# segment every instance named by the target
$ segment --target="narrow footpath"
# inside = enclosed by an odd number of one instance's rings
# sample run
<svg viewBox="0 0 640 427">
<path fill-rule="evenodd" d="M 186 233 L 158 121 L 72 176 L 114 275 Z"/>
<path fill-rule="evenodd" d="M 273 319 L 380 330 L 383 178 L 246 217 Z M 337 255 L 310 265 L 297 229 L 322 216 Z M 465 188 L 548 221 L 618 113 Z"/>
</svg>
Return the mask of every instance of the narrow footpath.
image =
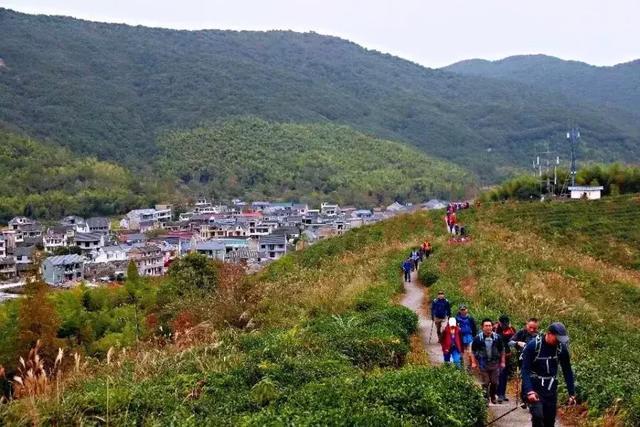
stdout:
<svg viewBox="0 0 640 427">
<path fill-rule="evenodd" d="M 432 365 L 438 365 L 443 363 L 442 350 L 437 338 L 432 321 L 428 315 L 429 308 L 428 307 L 427 291 L 425 287 L 418 283 L 417 272 L 411 272 L 411 283 L 404 282 L 405 293 L 402 299 L 401 304 L 415 312 L 418 316 L 418 331 L 423 341 L 425 350 Z M 500 427 L 527 427 L 531 425 L 529 410 L 518 408 L 506 415 L 506 413 L 515 408 L 515 396 L 511 391 L 508 394 L 509 401 L 501 404 L 493 404 L 489 405 L 489 418 L 488 422 L 491 426 Z M 555 425 L 560 426 L 559 418 Z"/>
</svg>

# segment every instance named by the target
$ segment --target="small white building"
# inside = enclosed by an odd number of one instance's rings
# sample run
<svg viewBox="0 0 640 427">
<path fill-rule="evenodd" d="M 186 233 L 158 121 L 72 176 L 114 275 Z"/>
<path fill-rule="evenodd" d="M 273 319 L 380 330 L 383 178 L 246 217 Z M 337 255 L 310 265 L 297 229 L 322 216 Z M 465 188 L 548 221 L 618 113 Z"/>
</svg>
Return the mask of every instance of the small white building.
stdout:
<svg viewBox="0 0 640 427">
<path fill-rule="evenodd" d="M 601 198 L 601 193 L 603 189 L 603 186 L 570 186 L 568 188 L 571 194 L 571 199 L 581 199 L 596 200 Z"/>
</svg>

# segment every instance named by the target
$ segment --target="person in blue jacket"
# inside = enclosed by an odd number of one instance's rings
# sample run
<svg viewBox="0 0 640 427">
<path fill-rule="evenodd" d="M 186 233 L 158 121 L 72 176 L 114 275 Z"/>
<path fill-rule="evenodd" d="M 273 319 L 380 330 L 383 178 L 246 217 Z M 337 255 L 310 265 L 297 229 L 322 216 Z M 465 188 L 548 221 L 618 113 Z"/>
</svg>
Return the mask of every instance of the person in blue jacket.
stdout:
<svg viewBox="0 0 640 427">
<path fill-rule="evenodd" d="M 544 335 L 539 336 L 527 343 L 522 354 L 522 368 L 521 372 L 523 393 L 526 397 L 529 407 L 533 427 L 554 427 L 557 408 L 557 383 L 558 365 L 561 366 L 569 395 L 569 404 L 576 404 L 574 376 L 571 366 L 568 345 L 569 338 L 566 328 L 562 323 L 557 322 L 551 324 Z"/>
<path fill-rule="evenodd" d="M 445 298 L 445 294 L 443 290 L 440 290 L 437 295 L 437 297 L 432 301 L 431 308 L 431 318 L 434 323 L 436 330 L 439 342 L 440 342 L 442 333 L 442 326 L 447 320 L 451 315 L 451 305 L 449 301 Z"/>
<path fill-rule="evenodd" d="M 410 258 L 412 257 L 408 257 L 403 263 L 402 265 L 402 269 L 404 273 L 404 281 L 406 282 L 410 282 L 411 280 L 411 272 L 414 264 L 412 259 Z"/>
</svg>

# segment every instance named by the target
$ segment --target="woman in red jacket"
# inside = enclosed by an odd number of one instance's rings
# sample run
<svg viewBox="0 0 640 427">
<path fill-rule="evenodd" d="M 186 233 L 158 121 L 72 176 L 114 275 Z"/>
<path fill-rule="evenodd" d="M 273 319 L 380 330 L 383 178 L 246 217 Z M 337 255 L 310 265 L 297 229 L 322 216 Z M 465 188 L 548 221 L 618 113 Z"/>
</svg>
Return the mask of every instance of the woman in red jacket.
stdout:
<svg viewBox="0 0 640 427">
<path fill-rule="evenodd" d="M 444 361 L 449 363 L 452 362 L 461 368 L 462 366 L 462 353 L 464 348 L 462 342 L 462 335 L 460 329 L 457 325 L 456 317 L 450 317 L 448 327 L 442 332 L 441 339 L 441 343 Z"/>
</svg>

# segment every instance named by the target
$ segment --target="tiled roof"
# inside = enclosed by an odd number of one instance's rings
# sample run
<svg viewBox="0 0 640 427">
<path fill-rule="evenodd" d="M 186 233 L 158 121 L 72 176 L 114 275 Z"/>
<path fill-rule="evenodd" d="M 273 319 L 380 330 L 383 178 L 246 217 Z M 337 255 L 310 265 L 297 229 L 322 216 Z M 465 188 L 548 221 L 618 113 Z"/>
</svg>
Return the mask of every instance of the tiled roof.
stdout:
<svg viewBox="0 0 640 427">
<path fill-rule="evenodd" d="M 45 259 L 44 263 L 49 263 L 53 265 L 62 265 L 79 263 L 84 262 L 84 258 L 82 256 L 75 254 L 70 254 L 68 255 L 54 256 Z"/>
</svg>

